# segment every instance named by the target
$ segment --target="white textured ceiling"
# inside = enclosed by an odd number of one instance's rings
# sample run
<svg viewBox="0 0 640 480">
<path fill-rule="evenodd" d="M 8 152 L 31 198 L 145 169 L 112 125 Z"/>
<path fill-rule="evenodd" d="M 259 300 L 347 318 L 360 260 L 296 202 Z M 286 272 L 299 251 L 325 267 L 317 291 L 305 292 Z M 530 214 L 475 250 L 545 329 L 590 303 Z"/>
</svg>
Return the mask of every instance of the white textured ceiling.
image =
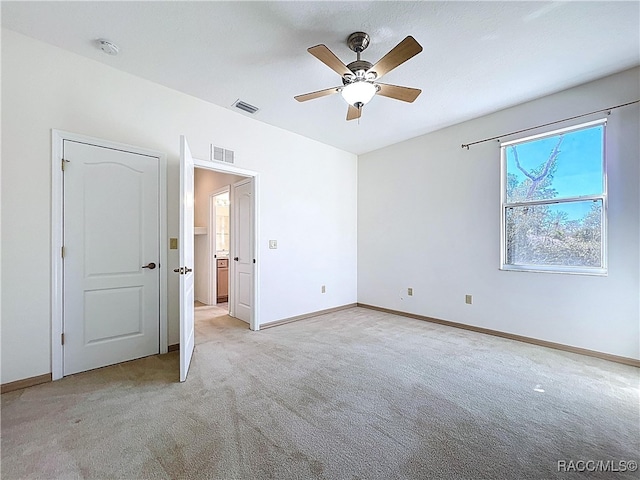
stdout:
<svg viewBox="0 0 640 480">
<path fill-rule="evenodd" d="M 235 111 L 231 104 L 238 98 L 259 107 L 256 119 L 358 154 L 363 153 L 638 65 L 640 61 L 640 2 L 618 2 L 186 2 L 3 2 L 2 7 L 2 26 Z M 363 30 L 371 35 L 371 44 L 362 57 L 374 63 L 409 34 L 424 47 L 424 51 L 384 77 L 384 82 L 420 88 L 424 91 L 413 105 L 377 96 L 365 107 L 360 123 L 345 121 L 347 106 L 338 94 L 298 104 L 293 96 L 341 84 L 339 76 L 305 51 L 308 47 L 323 43 L 346 63 L 356 59 L 345 43 L 348 34 Z M 120 46 L 120 55 L 111 58 L 96 48 L 95 39 L 106 38 Z"/>
</svg>

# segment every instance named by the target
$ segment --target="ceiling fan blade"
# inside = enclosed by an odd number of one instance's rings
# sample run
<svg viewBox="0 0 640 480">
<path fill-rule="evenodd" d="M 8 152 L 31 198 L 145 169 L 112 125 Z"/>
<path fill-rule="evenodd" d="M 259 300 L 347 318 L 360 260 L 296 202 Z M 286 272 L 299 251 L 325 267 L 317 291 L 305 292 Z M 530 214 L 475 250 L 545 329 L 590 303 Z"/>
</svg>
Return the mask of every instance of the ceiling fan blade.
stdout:
<svg viewBox="0 0 640 480">
<path fill-rule="evenodd" d="M 297 101 L 302 102 L 329 95 L 333 94 L 338 92 L 338 87 L 333 87 L 327 89 L 300 95 L 294 97 Z"/>
<path fill-rule="evenodd" d="M 340 75 L 343 76 L 347 74 L 353 74 L 342 61 L 332 52 L 325 45 L 321 44 L 313 47 L 308 48 L 308 52 L 314 56 L 330 68 Z"/>
<path fill-rule="evenodd" d="M 362 107 L 358 108 L 355 107 L 351 105 L 349 105 L 346 120 L 348 121 L 360 118 L 361 116 L 362 111 Z"/>
<path fill-rule="evenodd" d="M 376 83 L 380 88 L 377 93 L 379 95 L 398 100 L 411 103 L 420 95 L 421 91 L 422 90 L 414 88 L 392 85 L 388 84 Z"/>
<path fill-rule="evenodd" d="M 379 78 L 408 60 L 422 51 L 423 49 L 419 43 L 411 36 L 408 36 L 397 45 L 368 70 L 377 73 L 377 78 Z"/>
</svg>

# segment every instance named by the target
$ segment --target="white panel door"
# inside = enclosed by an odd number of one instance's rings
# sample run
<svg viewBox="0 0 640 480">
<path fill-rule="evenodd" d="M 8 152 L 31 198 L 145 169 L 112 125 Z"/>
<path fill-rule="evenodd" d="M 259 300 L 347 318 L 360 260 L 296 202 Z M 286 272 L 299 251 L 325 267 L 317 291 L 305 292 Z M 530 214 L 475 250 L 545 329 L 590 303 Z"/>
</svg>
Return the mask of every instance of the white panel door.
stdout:
<svg viewBox="0 0 640 480">
<path fill-rule="evenodd" d="M 181 149 L 180 168 L 180 223 L 179 252 L 180 266 L 178 270 L 180 274 L 180 381 L 184 382 L 187 376 L 194 348 L 194 276 L 193 272 L 194 260 L 194 162 L 185 137 L 181 135 L 180 142 Z"/>
<path fill-rule="evenodd" d="M 63 147 L 65 163 L 64 180 L 64 221 L 63 328 L 64 334 L 63 357 L 63 374 L 66 375 L 159 353 L 159 158 L 66 140 Z"/>
<path fill-rule="evenodd" d="M 235 317 L 250 324 L 251 318 L 253 291 L 253 262 L 254 258 L 253 249 L 253 216 L 252 179 L 247 179 L 233 185 L 233 202 L 232 206 L 234 222 L 233 230 L 234 258 L 234 296 L 233 300 Z"/>
</svg>

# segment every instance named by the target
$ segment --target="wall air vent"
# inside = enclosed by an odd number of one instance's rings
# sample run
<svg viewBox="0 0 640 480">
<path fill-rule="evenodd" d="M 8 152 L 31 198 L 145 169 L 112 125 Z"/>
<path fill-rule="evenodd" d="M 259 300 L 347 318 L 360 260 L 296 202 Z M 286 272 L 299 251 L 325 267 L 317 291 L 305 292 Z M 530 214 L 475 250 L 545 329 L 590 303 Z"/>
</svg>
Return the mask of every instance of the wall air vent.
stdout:
<svg viewBox="0 0 640 480">
<path fill-rule="evenodd" d="M 235 107 L 241 110 L 250 114 L 255 114 L 258 110 L 259 112 L 259 108 L 245 102 L 239 99 L 232 105 Z"/>
<path fill-rule="evenodd" d="M 211 160 L 223 162 L 233 164 L 234 162 L 234 151 L 225 149 L 221 147 L 211 144 Z"/>
</svg>

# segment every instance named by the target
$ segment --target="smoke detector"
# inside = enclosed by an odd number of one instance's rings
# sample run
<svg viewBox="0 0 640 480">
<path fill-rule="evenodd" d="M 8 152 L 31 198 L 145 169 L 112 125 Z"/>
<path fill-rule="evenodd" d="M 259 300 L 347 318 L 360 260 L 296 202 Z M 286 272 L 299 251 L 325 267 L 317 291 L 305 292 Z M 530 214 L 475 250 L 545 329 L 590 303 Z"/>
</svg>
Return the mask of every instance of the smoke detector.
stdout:
<svg viewBox="0 0 640 480">
<path fill-rule="evenodd" d="M 107 40 L 103 39 L 98 39 L 97 42 L 98 47 L 105 53 L 109 55 L 114 56 L 118 54 L 119 52 L 119 47 L 115 44 Z"/>
</svg>

